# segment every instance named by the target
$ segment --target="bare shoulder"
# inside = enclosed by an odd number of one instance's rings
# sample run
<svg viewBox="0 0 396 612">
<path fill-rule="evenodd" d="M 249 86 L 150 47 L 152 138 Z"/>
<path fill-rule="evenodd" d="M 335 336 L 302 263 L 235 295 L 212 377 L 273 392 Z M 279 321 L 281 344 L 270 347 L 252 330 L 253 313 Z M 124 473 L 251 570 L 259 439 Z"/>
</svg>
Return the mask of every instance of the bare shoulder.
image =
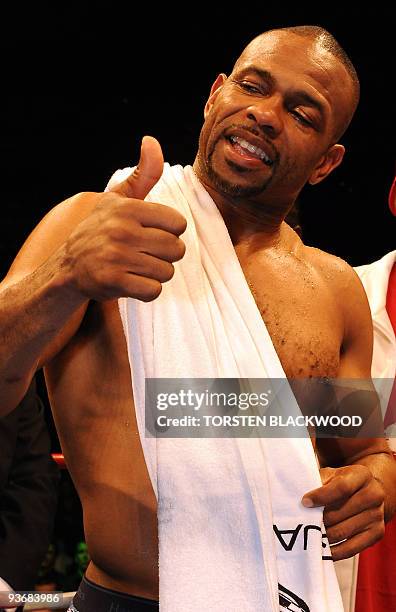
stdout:
<svg viewBox="0 0 396 612">
<path fill-rule="evenodd" d="M 85 192 L 73 196 L 62 202 L 49 211 L 28 237 L 18 253 L 8 273 L 0 285 L 2 289 L 20 280 L 33 272 L 49 258 L 67 239 L 76 226 L 91 213 L 97 203 L 99 194 L 92 192 Z"/>
<path fill-rule="evenodd" d="M 292 245 L 294 253 L 297 253 L 298 258 L 314 272 L 317 278 L 334 294 L 339 297 L 341 291 L 345 298 L 345 293 L 356 300 L 362 300 L 367 303 L 366 295 L 364 291 L 363 286 L 355 270 L 344 260 L 336 256 L 317 248 L 305 245 L 292 228 L 287 228 L 287 232 L 288 244 Z"/>
<path fill-rule="evenodd" d="M 316 248 L 304 246 L 304 255 L 318 273 L 326 282 L 329 287 L 338 294 L 340 291 L 345 305 L 345 299 L 350 299 L 353 303 L 349 303 L 348 308 L 361 302 L 368 307 L 368 301 L 361 281 L 358 275 L 352 267 L 344 260 L 336 256 Z"/>
<path fill-rule="evenodd" d="M 316 268 L 318 272 L 325 275 L 330 282 L 344 282 L 344 280 L 353 277 L 355 273 L 352 267 L 344 260 L 339 257 L 317 248 L 304 245 L 303 248 L 306 259 Z"/>
</svg>

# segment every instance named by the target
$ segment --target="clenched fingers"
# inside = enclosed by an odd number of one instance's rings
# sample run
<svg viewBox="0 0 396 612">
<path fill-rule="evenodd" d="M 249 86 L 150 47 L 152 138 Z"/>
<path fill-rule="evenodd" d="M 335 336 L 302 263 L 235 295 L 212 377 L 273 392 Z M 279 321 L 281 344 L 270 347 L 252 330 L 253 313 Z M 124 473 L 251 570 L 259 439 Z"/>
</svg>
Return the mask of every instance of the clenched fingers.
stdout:
<svg viewBox="0 0 396 612">
<path fill-rule="evenodd" d="M 324 513 L 324 523 L 327 528 L 340 523 L 367 510 L 374 509 L 374 511 L 383 506 L 384 498 L 384 492 L 382 486 L 373 478 L 366 486 L 362 487 L 342 504 L 332 504 L 325 506 Z"/>
<path fill-rule="evenodd" d="M 187 224 L 186 219 L 178 211 L 171 207 L 166 205 L 150 202 L 144 202 L 144 205 L 135 206 L 134 215 L 136 219 L 140 222 L 143 227 L 161 229 L 171 233 L 177 236 L 181 235 L 186 230 Z M 137 200 L 130 200 L 131 206 L 133 206 L 133 203 Z"/>
<path fill-rule="evenodd" d="M 362 465 L 352 465 L 350 466 L 334 469 L 334 474 L 324 485 L 305 494 L 302 500 L 303 505 L 307 507 L 329 506 L 335 504 L 341 504 L 345 502 L 360 489 L 369 483 L 373 478 L 369 469 Z"/>
<path fill-rule="evenodd" d="M 350 538 L 366 530 L 377 526 L 384 523 L 384 505 L 382 504 L 364 511 L 356 515 L 336 523 L 331 526 L 326 526 L 326 532 L 330 544 L 334 544 Z"/>
<path fill-rule="evenodd" d="M 174 266 L 169 262 L 145 253 L 139 253 L 132 257 L 131 257 L 129 262 L 130 269 L 126 270 L 127 274 L 132 274 L 157 280 L 162 283 L 170 281 L 174 274 Z"/>
<path fill-rule="evenodd" d="M 113 193 L 108 193 L 103 196 L 100 207 L 104 214 L 109 213 L 125 223 L 126 225 L 130 222 L 138 222 L 142 227 L 162 229 L 177 236 L 181 235 L 186 230 L 187 222 L 183 215 L 173 208 L 164 204 L 139 200 L 131 198 L 121 197 Z"/>
<path fill-rule="evenodd" d="M 331 546 L 332 558 L 335 561 L 351 557 L 379 541 L 384 535 L 385 528 L 383 522 L 376 522 L 375 524 L 340 543 Z"/>
</svg>

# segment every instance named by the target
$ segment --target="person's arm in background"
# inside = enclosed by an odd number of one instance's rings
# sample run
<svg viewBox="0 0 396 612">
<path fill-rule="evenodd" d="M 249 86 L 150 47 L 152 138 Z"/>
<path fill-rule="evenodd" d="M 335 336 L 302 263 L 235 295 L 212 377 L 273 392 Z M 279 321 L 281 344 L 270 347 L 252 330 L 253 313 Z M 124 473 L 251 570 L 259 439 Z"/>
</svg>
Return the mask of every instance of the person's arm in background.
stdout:
<svg viewBox="0 0 396 612">
<path fill-rule="evenodd" d="M 47 551 L 51 539 L 57 506 L 58 494 L 59 471 L 50 454 L 50 440 L 44 416 L 44 410 L 33 383 L 19 406 L 7 416 L 0 419 L 0 576 L 15 590 L 32 590 L 42 561 Z"/>
</svg>

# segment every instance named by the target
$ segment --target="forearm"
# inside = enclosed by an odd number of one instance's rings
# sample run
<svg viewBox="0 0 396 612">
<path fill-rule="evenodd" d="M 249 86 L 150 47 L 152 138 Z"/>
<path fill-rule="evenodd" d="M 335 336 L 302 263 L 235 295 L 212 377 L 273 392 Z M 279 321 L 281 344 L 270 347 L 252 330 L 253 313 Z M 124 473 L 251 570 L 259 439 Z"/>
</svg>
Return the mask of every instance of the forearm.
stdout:
<svg viewBox="0 0 396 612">
<path fill-rule="evenodd" d="M 68 321 L 73 317 L 84 304 L 85 299 L 73 286 L 71 275 L 63 268 L 63 254 L 59 251 L 33 273 L 14 284 L 7 285 L 0 293 L 0 414 L 5 414 L 16 406 L 23 397 L 44 354 L 55 341 Z"/>
<path fill-rule="evenodd" d="M 357 460 L 352 464 L 358 464 L 366 466 L 371 472 L 375 479 L 379 481 L 383 488 L 385 493 L 385 505 L 384 510 L 385 522 L 388 522 L 396 512 L 396 463 L 390 450 L 389 453 L 383 452 L 368 455 Z"/>
</svg>

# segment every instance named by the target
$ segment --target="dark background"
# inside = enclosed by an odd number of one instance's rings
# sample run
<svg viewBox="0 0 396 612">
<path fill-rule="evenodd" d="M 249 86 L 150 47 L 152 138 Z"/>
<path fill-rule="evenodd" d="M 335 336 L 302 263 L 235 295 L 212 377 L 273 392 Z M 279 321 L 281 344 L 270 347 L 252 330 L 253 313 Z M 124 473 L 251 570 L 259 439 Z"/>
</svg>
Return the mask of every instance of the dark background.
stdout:
<svg viewBox="0 0 396 612">
<path fill-rule="evenodd" d="M 362 93 L 360 106 L 352 126 L 342 142 L 347 146 L 347 155 L 342 166 L 320 186 L 306 188 L 301 197 L 301 210 L 306 242 L 339 255 L 354 265 L 371 262 L 396 246 L 396 221 L 387 209 L 387 195 L 394 171 L 394 45 L 395 18 L 392 9 L 376 4 L 377 9 L 345 11 L 332 6 L 327 9 L 295 9 L 285 6 L 269 9 L 263 4 L 244 3 L 235 8 L 213 3 L 212 7 L 194 4 L 169 4 L 167 10 L 159 11 L 155 5 L 129 4 L 129 12 L 113 4 L 101 9 L 78 9 L 49 6 L 15 10 L 3 17 L 0 44 L 2 63 L 2 210 L 0 228 L 0 272 L 5 272 L 23 240 L 43 214 L 62 199 L 82 190 L 101 190 L 114 170 L 137 162 L 141 137 L 148 132 L 161 141 L 166 159 L 173 164 L 193 162 L 202 116 L 202 109 L 211 84 L 219 71 L 227 72 L 249 39 L 264 30 L 283 25 L 318 24 L 330 30 L 349 54 L 361 78 Z"/>
<path fill-rule="evenodd" d="M 42 216 L 56 203 L 79 191 L 102 189 L 115 169 L 136 163 L 142 135 L 149 133 L 160 139 L 167 162 L 184 164 L 193 162 L 202 118 L 203 107 L 211 85 L 219 72 L 229 72 L 237 56 L 252 37 L 267 29 L 290 25 L 317 24 L 330 30 L 349 54 L 360 76 L 362 89 L 361 103 L 353 123 L 343 141 L 347 148 L 347 155 L 342 166 L 321 185 L 305 189 L 300 200 L 302 220 L 306 242 L 339 255 L 353 265 L 371 262 L 396 247 L 396 221 L 387 208 L 387 196 L 394 172 L 394 122 L 395 110 L 394 77 L 395 17 L 392 10 L 378 2 L 370 9 L 329 6 L 325 9 L 293 8 L 284 4 L 269 8 L 263 3 L 241 3 L 235 7 L 212 2 L 212 6 L 188 3 L 181 5 L 173 3 L 160 11 L 155 4 L 130 3 L 122 8 L 115 3 L 76 9 L 70 6 L 38 5 L 2 11 L 0 35 L 1 79 L 1 145 L 2 163 L 0 233 L 0 277 L 5 273 L 24 239 Z M 54 541 L 54 555 L 66 555 L 71 564 L 77 543 L 83 538 L 79 503 L 68 476 L 64 473 Z M 54 579 L 59 587 L 68 590 L 76 587 L 78 579 L 69 567 L 64 575 L 57 574 L 50 559 L 42 570 L 40 580 Z M 53 440 L 53 450 L 58 450 L 58 443 L 48 411 L 47 416 Z M 38 386 L 46 397 L 41 373 Z"/>
</svg>

